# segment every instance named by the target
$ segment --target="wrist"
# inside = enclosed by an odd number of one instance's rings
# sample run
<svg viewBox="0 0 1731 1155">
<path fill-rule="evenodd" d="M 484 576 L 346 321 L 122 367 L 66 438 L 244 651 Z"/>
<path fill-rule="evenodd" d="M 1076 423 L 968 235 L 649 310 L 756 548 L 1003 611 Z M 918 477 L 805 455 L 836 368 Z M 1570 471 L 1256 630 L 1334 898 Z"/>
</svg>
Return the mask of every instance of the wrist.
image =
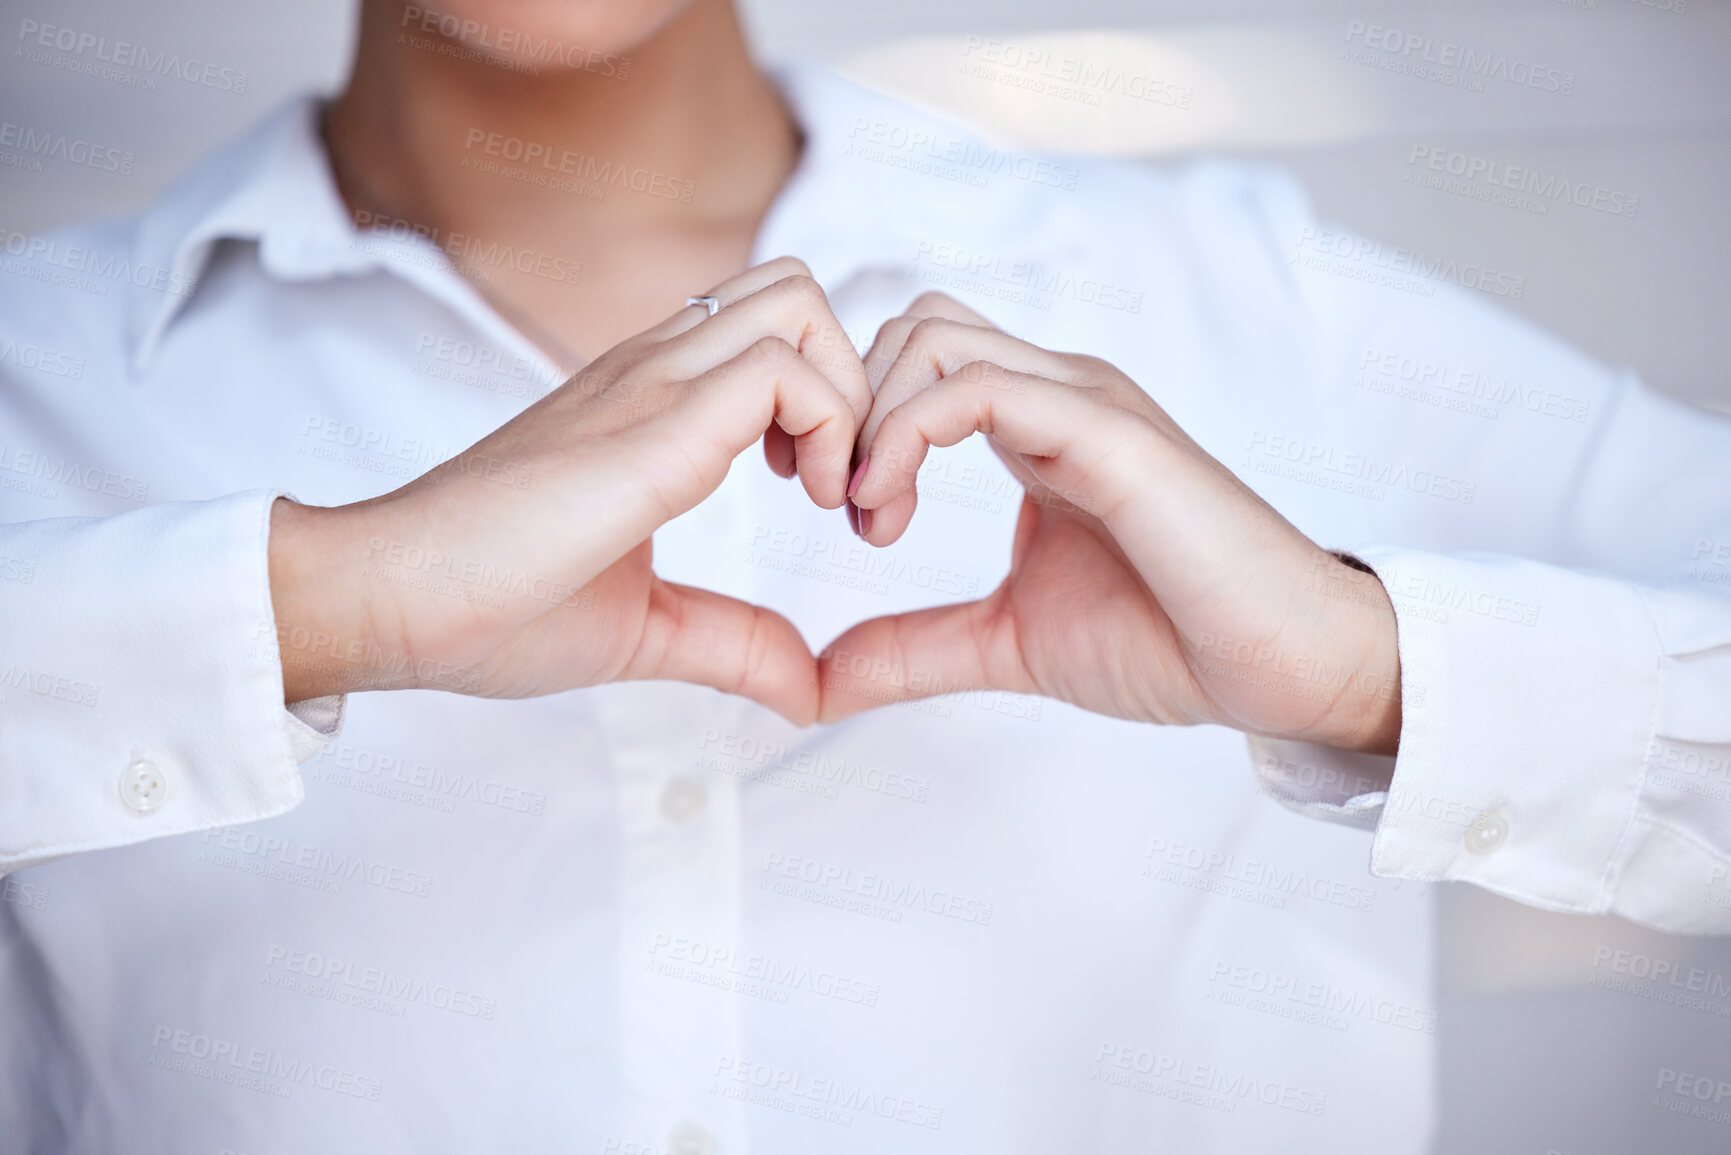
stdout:
<svg viewBox="0 0 1731 1155">
<path fill-rule="evenodd" d="M 1393 756 L 1398 748 L 1402 720 L 1401 685 L 1397 622 L 1392 601 L 1374 570 L 1349 554 L 1331 553 L 1317 566 L 1311 592 L 1323 598 L 1322 618 L 1327 624 L 1327 635 L 1335 638 L 1341 672 L 1338 692 L 1331 708 L 1312 733 L 1293 736 L 1342 749 Z"/>
<path fill-rule="evenodd" d="M 359 578 L 365 562 L 365 534 L 357 538 L 358 520 L 354 507 L 321 508 L 280 498 L 273 504 L 268 548 L 270 589 L 286 703 L 367 689 L 389 689 L 388 667 L 368 659 L 380 650 L 373 625 L 377 607 Z"/>
</svg>

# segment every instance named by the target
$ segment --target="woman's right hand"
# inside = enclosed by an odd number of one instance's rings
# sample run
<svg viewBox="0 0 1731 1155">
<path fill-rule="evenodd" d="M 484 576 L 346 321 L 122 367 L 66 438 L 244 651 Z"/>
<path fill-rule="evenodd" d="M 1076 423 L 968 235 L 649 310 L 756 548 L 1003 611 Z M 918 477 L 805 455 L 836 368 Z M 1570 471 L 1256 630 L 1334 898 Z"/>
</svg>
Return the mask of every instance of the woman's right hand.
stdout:
<svg viewBox="0 0 1731 1155">
<path fill-rule="evenodd" d="M 814 659 L 793 625 L 776 613 L 712 592 L 664 582 L 651 571 L 651 533 L 714 492 L 738 454 L 762 437 L 772 469 L 800 479 L 812 500 L 829 509 L 844 503 L 853 441 L 873 399 L 861 361 L 804 264 L 786 257 L 754 268 L 710 291 L 723 307 L 714 317 L 695 305 L 619 345 L 473 447 L 388 495 L 334 509 L 276 502 L 270 539 L 271 586 L 287 702 L 362 689 L 441 688 L 487 697 L 527 697 L 619 680 L 677 678 L 748 696 L 803 725 L 816 717 L 819 692 Z"/>
</svg>

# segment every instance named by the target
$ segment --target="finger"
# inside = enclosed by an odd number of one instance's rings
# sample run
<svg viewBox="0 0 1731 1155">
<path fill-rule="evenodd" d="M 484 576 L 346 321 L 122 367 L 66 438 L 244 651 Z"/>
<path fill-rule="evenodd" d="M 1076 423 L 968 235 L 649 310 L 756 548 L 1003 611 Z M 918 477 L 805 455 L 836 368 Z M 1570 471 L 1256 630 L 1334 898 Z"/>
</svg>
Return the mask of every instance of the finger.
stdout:
<svg viewBox="0 0 1731 1155">
<path fill-rule="evenodd" d="M 772 472 L 785 479 L 791 478 L 795 475 L 796 465 L 795 444 L 791 436 L 779 426 L 773 425 L 764 431 L 763 440 L 763 448 L 766 461 Z"/>
<path fill-rule="evenodd" d="M 1103 403 L 1093 391 L 1030 374 L 1011 372 L 988 362 L 974 362 L 913 397 L 884 416 L 868 449 L 852 500 L 860 509 L 874 511 L 864 537 L 874 545 L 889 545 L 903 533 L 917 504 L 916 476 L 930 448 L 953 446 L 978 431 L 1006 450 L 1040 461 L 1043 474 L 1037 479 L 1053 494 L 1080 509 L 1103 517 L 1138 476 L 1134 466 L 1142 456 L 1132 450 L 1135 422 L 1125 411 Z"/>
<path fill-rule="evenodd" d="M 719 307 L 724 308 L 760 289 L 790 276 L 810 276 L 810 270 L 803 261 L 793 257 L 779 257 L 753 267 L 723 282 L 701 295 L 716 297 Z M 663 322 L 642 335 L 647 341 L 657 344 L 694 328 L 709 316 L 706 305 L 686 305 L 676 311 Z"/>
<path fill-rule="evenodd" d="M 993 323 L 974 311 L 942 293 L 926 292 L 916 298 L 902 314 L 885 322 L 881 327 L 864 360 L 868 378 L 874 394 L 878 391 L 881 381 L 898 356 L 917 322 L 927 317 L 935 316 L 988 328 L 997 328 Z"/>
<path fill-rule="evenodd" d="M 1055 457 L 1071 444 L 1066 434 L 1078 421 L 1074 411 L 1085 400 L 1068 386 L 1025 374 L 1012 374 L 986 362 L 972 362 L 886 414 L 860 462 L 859 482 L 853 490 L 852 503 L 871 513 L 860 536 L 875 546 L 892 544 L 912 520 L 919 498 L 916 481 L 929 449 L 950 447 L 977 433 L 1003 436 L 1020 452 L 1041 457 Z"/>
<path fill-rule="evenodd" d="M 860 428 L 860 447 L 869 445 L 884 415 L 928 387 L 972 362 L 988 362 L 1016 372 L 1036 375 L 1059 381 L 1072 381 L 1080 375 L 1072 360 L 991 328 L 937 316 L 930 316 L 914 321 L 894 360 L 879 381 L 870 413 Z"/>
<path fill-rule="evenodd" d="M 813 657 L 794 625 L 777 613 L 721 594 L 654 579 L 651 585 L 649 607 L 640 644 L 619 680 L 674 680 L 704 685 L 755 700 L 799 726 L 814 722 L 820 698 Z"/>
<path fill-rule="evenodd" d="M 873 619 L 851 627 L 827 647 L 817 661 L 821 695 L 818 719 L 827 723 L 872 708 L 897 702 L 968 690 L 987 689 L 1033 692 L 1032 680 L 1020 656 L 1013 618 L 1007 613 L 1001 591 L 982 600 Z"/>
<path fill-rule="evenodd" d="M 692 423 L 691 429 L 717 432 L 724 440 L 719 447 L 732 458 L 772 422 L 791 438 L 794 466 L 809 497 L 822 508 L 838 508 L 844 501 L 853 444 L 854 412 L 830 381 L 802 358 L 788 342 L 767 336 L 730 361 L 691 381 L 689 412 L 682 407 L 669 416 L 674 420 Z"/>
<path fill-rule="evenodd" d="M 662 341 L 653 355 L 664 374 L 674 381 L 689 378 L 743 351 L 760 338 L 774 335 L 794 347 L 802 357 L 828 378 L 854 410 L 856 424 L 871 410 L 872 394 L 858 352 L 830 308 L 822 288 L 806 273 L 791 273 L 740 296 L 715 314 Z"/>
</svg>

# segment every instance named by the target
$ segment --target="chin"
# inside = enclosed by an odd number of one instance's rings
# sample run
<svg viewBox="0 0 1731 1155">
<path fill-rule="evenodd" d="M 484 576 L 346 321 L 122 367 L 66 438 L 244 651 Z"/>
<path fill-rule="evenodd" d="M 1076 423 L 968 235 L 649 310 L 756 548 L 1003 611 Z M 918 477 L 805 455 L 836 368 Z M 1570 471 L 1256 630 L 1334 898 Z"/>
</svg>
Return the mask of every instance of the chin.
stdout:
<svg viewBox="0 0 1731 1155">
<path fill-rule="evenodd" d="M 441 36 L 498 59 L 543 62 L 556 52 L 573 62 L 581 52 L 600 57 L 621 57 L 644 44 L 695 0 L 427 0 L 423 3 L 399 5 L 395 0 L 378 0 L 379 6 L 388 10 L 392 25 L 400 20 L 404 31 Z"/>
</svg>

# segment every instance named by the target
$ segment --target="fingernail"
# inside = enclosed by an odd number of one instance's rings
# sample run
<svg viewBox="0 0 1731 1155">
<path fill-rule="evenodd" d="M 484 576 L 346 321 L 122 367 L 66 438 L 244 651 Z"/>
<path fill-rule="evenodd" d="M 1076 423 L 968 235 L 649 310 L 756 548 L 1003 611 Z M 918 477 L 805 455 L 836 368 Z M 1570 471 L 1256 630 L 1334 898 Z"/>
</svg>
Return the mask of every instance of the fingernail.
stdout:
<svg viewBox="0 0 1731 1155">
<path fill-rule="evenodd" d="M 871 529 L 873 518 L 873 511 L 869 509 L 860 509 L 858 517 L 859 527 L 858 532 L 862 539 L 868 537 Z"/>
<path fill-rule="evenodd" d="M 866 474 L 871 458 L 869 453 L 857 466 L 848 484 L 846 496 L 851 499 L 857 492 Z"/>
<path fill-rule="evenodd" d="M 850 527 L 856 536 L 860 535 L 860 509 L 849 500 L 846 507 Z"/>
</svg>

